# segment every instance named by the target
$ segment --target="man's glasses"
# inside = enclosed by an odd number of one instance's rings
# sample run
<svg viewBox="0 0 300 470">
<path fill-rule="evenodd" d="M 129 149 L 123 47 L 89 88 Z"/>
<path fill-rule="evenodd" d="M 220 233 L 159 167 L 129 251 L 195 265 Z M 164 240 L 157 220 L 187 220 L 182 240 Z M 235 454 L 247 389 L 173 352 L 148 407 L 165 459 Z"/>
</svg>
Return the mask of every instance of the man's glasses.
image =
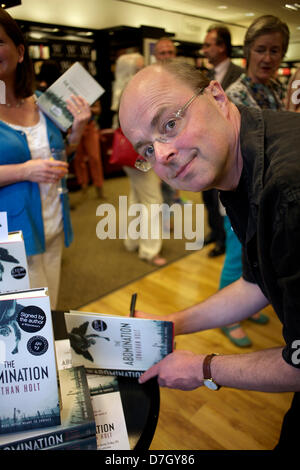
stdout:
<svg viewBox="0 0 300 470">
<path fill-rule="evenodd" d="M 182 132 L 186 125 L 186 118 L 185 113 L 187 109 L 197 97 L 201 95 L 206 87 L 202 87 L 180 108 L 175 113 L 167 115 L 167 117 L 161 119 L 158 125 L 158 136 L 154 139 L 153 143 L 145 145 L 142 151 L 142 155 L 138 157 L 135 163 L 135 167 L 141 171 L 146 172 L 150 170 L 155 162 L 155 157 L 154 142 L 157 141 L 163 143 L 167 143 L 178 136 Z"/>
</svg>

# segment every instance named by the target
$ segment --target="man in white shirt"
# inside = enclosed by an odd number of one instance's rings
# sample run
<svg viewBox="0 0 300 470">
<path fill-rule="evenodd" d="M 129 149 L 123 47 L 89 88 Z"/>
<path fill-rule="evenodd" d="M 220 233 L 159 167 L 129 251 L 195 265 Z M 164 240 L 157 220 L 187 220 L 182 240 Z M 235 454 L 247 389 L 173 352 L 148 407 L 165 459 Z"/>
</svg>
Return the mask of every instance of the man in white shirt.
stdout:
<svg viewBox="0 0 300 470">
<path fill-rule="evenodd" d="M 231 44 L 231 35 L 229 29 L 223 26 L 213 25 L 207 31 L 202 50 L 203 55 L 207 58 L 210 64 L 213 65 L 213 69 L 209 72 L 209 78 L 217 80 L 222 86 L 224 90 L 232 83 L 237 80 L 243 71 L 242 68 L 232 63 L 230 59 L 232 47 Z M 225 233 L 223 221 L 223 215 L 220 215 L 218 195 L 216 189 L 212 189 L 202 192 L 203 200 L 208 213 L 208 220 L 211 230 L 205 239 L 205 244 L 215 242 L 215 247 L 207 254 L 211 257 L 219 256 L 225 252 Z"/>
</svg>

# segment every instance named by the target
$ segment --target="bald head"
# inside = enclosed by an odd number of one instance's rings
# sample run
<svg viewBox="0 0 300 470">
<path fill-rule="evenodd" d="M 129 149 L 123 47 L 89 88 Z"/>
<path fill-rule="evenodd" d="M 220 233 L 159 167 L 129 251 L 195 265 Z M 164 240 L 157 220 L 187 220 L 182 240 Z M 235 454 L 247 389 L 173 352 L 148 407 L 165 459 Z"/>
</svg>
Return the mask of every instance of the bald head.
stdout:
<svg viewBox="0 0 300 470">
<path fill-rule="evenodd" d="M 155 95 L 160 96 L 166 93 L 171 86 L 176 89 L 178 83 L 184 84 L 194 92 L 200 88 L 204 88 L 209 85 L 209 80 L 198 70 L 194 67 L 188 64 L 175 61 L 170 61 L 151 65 L 144 68 L 135 75 L 128 84 L 124 91 L 121 99 L 119 115 L 122 128 L 126 133 L 126 119 L 124 119 L 125 111 L 129 109 L 133 111 L 135 107 L 139 111 L 141 110 L 136 105 L 137 102 L 147 105 Z"/>
<path fill-rule="evenodd" d="M 119 114 L 122 130 L 139 154 L 151 165 L 158 176 L 174 188 L 191 191 L 200 191 L 214 187 L 221 189 L 230 187 L 237 182 L 235 160 L 237 155 L 238 137 L 238 115 L 233 113 L 233 108 L 237 109 L 228 99 L 220 84 L 214 80 L 210 82 L 196 68 L 184 63 L 179 64 L 175 61 L 152 65 L 143 69 L 132 78 L 122 95 Z"/>
</svg>

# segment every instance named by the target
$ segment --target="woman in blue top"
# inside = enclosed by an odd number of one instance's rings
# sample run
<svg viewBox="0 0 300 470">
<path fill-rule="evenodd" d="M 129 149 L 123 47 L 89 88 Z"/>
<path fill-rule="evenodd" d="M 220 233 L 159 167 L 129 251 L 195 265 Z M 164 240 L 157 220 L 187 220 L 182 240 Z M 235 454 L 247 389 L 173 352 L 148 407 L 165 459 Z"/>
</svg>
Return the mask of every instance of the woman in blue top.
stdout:
<svg viewBox="0 0 300 470">
<path fill-rule="evenodd" d="M 25 243 L 31 287 L 48 287 L 52 308 L 56 307 L 63 240 L 67 247 L 73 239 L 67 194 L 58 195 L 57 184 L 68 172 L 68 164 L 60 161 L 51 160 L 51 149 L 64 149 L 64 141 L 60 130 L 38 109 L 33 91 L 34 81 L 33 69 L 23 35 L 17 24 L 6 11 L 0 8 L 0 77 L 2 88 L 4 84 L 5 96 L 0 102 L 0 211 L 7 212 L 9 231 L 22 230 Z M 68 108 L 74 117 L 73 125 L 68 137 L 67 154 L 74 152 L 90 115 L 90 109 L 88 103 L 80 97 L 74 97 L 68 103 Z"/>
</svg>

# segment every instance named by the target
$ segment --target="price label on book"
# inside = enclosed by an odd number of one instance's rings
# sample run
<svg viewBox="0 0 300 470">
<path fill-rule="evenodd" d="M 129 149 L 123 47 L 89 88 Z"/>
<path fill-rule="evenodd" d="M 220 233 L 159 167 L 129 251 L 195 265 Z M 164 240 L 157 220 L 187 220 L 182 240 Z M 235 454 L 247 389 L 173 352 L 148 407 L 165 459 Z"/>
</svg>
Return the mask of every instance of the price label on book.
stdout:
<svg viewBox="0 0 300 470">
<path fill-rule="evenodd" d="M 6 241 L 8 238 L 8 232 L 7 217 L 7 213 L 5 212 L 0 212 L 0 241 Z"/>
</svg>

